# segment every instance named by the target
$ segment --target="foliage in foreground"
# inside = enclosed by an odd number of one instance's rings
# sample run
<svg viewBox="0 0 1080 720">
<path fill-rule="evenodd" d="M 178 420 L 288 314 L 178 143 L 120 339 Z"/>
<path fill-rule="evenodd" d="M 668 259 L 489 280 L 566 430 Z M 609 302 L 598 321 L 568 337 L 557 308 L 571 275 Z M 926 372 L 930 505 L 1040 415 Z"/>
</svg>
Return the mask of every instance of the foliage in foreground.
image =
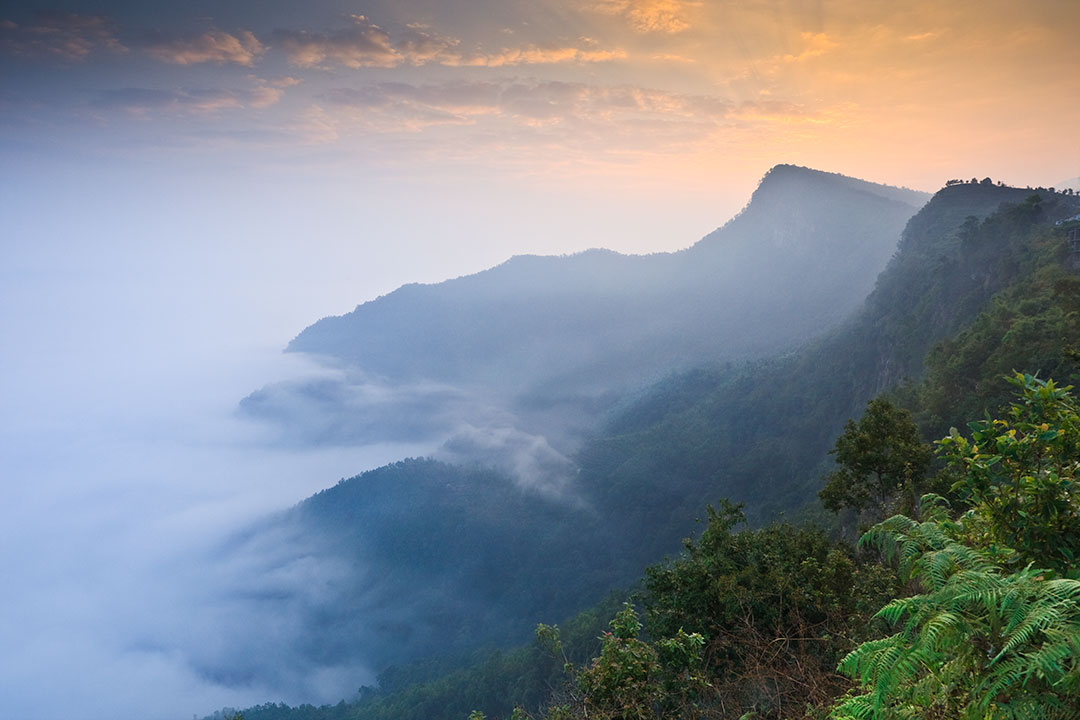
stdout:
<svg viewBox="0 0 1080 720">
<path fill-rule="evenodd" d="M 898 589 L 891 572 L 817 530 L 784 524 L 732 532 L 744 520 L 738 507 L 722 501 L 718 509 L 708 508 L 708 523 L 699 542 L 686 541 L 685 551 L 675 560 L 649 568 L 639 600 L 644 616 L 628 604 L 618 613 L 603 636 L 600 654 L 582 667 L 567 666 L 568 680 L 551 697 L 547 709 L 534 716 L 552 720 L 587 718 L 649 720 L 657 718 L 736 718 L 753 711 L 758 718 L 780 718 L 800 714 L 809 703 L 822 708 L 850 685 L 836 670 L 837 661 L 863 636 L 873 610 Z M 542 625 L 537 634 L 557 655 L 560 651 L 558 629 Z M 518 708 L 516 718 L 535 717 Z"/>
<path fill-rule="evenodd" d="M 923 498 L 921 522 L 898 514 L 876 526 L 862 538 L 899 562 L 901 575 L 917 583 L 921 593 L 891 601 L 877 615 L 898 627 L 896 634 L 861 644 L 843 660 L 839 668 L 860 682 L 860 689 L 835 706 L 831 717 L 840 719 L 947 718 L 979 720 L 1080 717 L 1080 583 L 1075 558 L 1078 507 L 1074 491 L 1080 439 L 1080 407 L 1066 390 L 1028 375 L 1017 375 L 1012 381 L 1021 388 L 1022 399 L 1009 410 L 1009 419 L 972 423 L 972 442 L 954 433 L 940 443 L 951 462 L 967 469 L 956 489 L 967 497 L 971 506 L 956 520 L 950 519 L 944 499 L 930 494 Z"/>
<path fill-rule="evenodd" d="M 898 633 L 860 645 L 844 659 L 839 668 L 860 682 L 863 691 L 847 698 L 834 710 L 833 718 L 960 718 L 969 719 L 1076 717 L 1080 712 L 1080 582 L 1029 566 L 1011 573 L 994 559 L 994 553 L 956 541 L 953 536 L 963 532 L 962 525 L 950 521 L 940 497 L 928 495 L 924 499 L 922 523 L 897 515 L 878 525 L 864 538 L 887 551 L 888 557 L 899 558 L 901 573 L 919 582 L 923 593 L 890 601 L 878 615 L 900 626 Z"/>
<path fill-rule="evenodd" d="M 1051 381 L 1041 381 L 1029 375 L 1016 375 L 1009 381 L 1021 391 L 1022 401 L 1011 405 L 1005 418 L 970 423 L 971 441 L 954 431 L 940 443 L 951 465 L 964 471 L 956 488 L 970 508 L 963 519 L 963 532 L 971 543 L 996 550 L 996 557 L 1013 568 L 1031 563 L 1062 573 L 1075 572 L 1080 554 L 1080 504 L 1077 499 L 1080 452 L 1080 406 L 1065 388 L 1059 388 Z"/>
<path fill-rule="evenodd" d="M 893 390 L 890 397 L 911 408 L 926 437 L 944 435 L 950 426 L 1008 402 L 1000 375 L 1011 368 L 1040 369 L 1075 382 L 1080 326 L 1080 280 L 1062 268 L 1063 233 L 1044 222 L 1037 202 L 1004 209 L 982 223 L 969 222 L 953 248 L 914 241 L 936 233 L 911 231 L 907 247 L 920 255 L 894 270 L 871 305 L 879 309 L 846 344 L 832 344 L 792 365 L 790 375 L 751 373 L 743 381 L 717 385 L 714 376 L 679 385 L 651 414 L 637 406 L 632 418 L 676 418 L 657 422 L 662 432 L 624 426 L 626 452 L 601 453 L 615 473 L 601 474 L 586 461 L 586 475 L 602 480 L 605 504 L 639 542 L 625 546 L 624 564 L 640 567 L 633 551 L 652 546 L 641 536 L 667 517 L 684 520 L 705 502 L 686 483 L 748 500 L 745 487 L 752 488 L 760 519 L 764 493 L 784 484 L 765 479 L 819 476 L 826 470 L 813 461 L 827 450 L 843 419 L 873 393 L 906 376 L 918 377 L 927 346 L 944 339 L 926 360 L 926 382 L 905 386 L 911 397 Z M 948 496 L 957 512 L 970 512 L 955 542 L 991 553 L 1005 576 L 1022 570 L 1032 560 L 1016 532 L 1022 508 L 1035 525 L 1021 533 L 1034 545 L 1073 552 L 1080 532 L 1055 530 L 1056 522 L 1067 528 L 1076 520 L 1076 497 L 1063 492 L 1072 481 L 1068 429 L 1059 438 L 1065 468 L 1051 484 L 1049 473 L 1011 472 L 1009 453 L 996 451 L 996 442 L 1038 444 L 1042 422 L 1024 428 L 1007 412 L 981 430 L 976 423 L 965 451 L 949 452 L 955 462 L 946 483 L 931 477 L 919 487 Z M 529 694 L 516 689 L 536 660 L 536 648 L 526 663 L 517 653 L 504 655 L 499 672 L 488 673 L 488 662 L 423 685 L 388 685 L 379 695 L 354 704 L 320 708 L 319 718 L 425 717 L 420 708 L 438 710 L 426 717 L 464 717 L 473 706 L 505 718 L 513 704 L 535 696 L 544 684 L 529 684 Z M 841 659 L 858 640 L 847 628 L 864 629 L 868 619 L 885 601 L 865 592 L 862 606 L 873 605 L 850 615 L 844 629 L 831 635 Z M 746 636 L 767 649 L 778 636 L 759 618 L 757 627 L 723 625 L 733 646 Z M 1045 488 L 1045 502 L 1025 491 L 1010 499 L 1010 482 L 1028 488 L 1028 477 Z M 949 483 L 981 474 L 997 506 L 975 485 L 949 489 Z M 1063 553 L 1034 564 L 1067 572 L 1076 566 Z M 701 632 L 707 643 L 702 658 L 710 661 L 717 635 L 686 624 L 685 632 Z M 646 611 L 642 618 L 645 643 L 663 635 Z M 731 672 L 733 686 L 759 672 L 752 657 L 748 666 Z M 836 673 L 826 664 L 832 690 L 841 694 L 852 682 Z M 803 717 L 806 704 L 784 702 L 780 717 Z M 645 490 L 655 487 L 679 501 L 673 509 Z M 721 716 L 739 718 L 741 704 L 732 702 Z M 906 487 L 899 507 L 915 517 Z M 282 707 L 279 717 L 293 719 L 308 715 Z M 743 487 L 727 482 L 727 476 L 753 478 Z M 599 524 L 605 534 L 618 534 L 607 518 Z M 878 354 L 887 361 L 884 376 L 873 363 Z M 480 697 L 500 697 L 500 705 L 478 702 Z M 815 444 L 806 439 L 808 428 L 820 434 Z M 704 597 L 687 587 L 683 598 Z M 752 703 L 754 683 L 743 683 Z M 804 447 L 813 451 L 799 455 L 791 449 Z M 976 210 L 960 208 L 958 219 Z M 460 713 L 457 701 L 472 702 Z M 877 328 L 886 342 L 865 328 Z M 525 705 L 536 716 L 537 704 Z"/>
<path fill-rule="evenodd" d="M 1078 536 L 1075 482 L 1080 454 L 1080 408 L 1067 389 L 1020 374 L 1012 379 L 1023 395 L 1000 419 L 972 422 L 970 439 L 955 432 L 938 444 L 949 469 L 951 506 L 935 495 L 926 496 L 915 518 L 897 515 L 873 528 L 858 553 L 820 531 L 783 524 L 738 532 L 741 510 L 725 502 L 710 510 L 705 531 L 679 557 L 649 569 L 637 608 L 624 606 L 601 637 L 598 655 L 582 664 L 576 651 L 565 658 L 558 629 L 541 625 L 540 640 L 550 650 L 547 682 L 554 682 L 561 664 L 568 673 L 545 699 L 511 711 L 505 701 L 519 691 L 501 693 L 504 703 L 476 702 L 498 717 L 543 720 L 689 718 L 824 718 L 830 711 L 835 720 L 914 718 L 937 720 L 1080 717 L 1080 575 L 1070 558 Z M 446 678 L 446 687 L 414 686 L 405 694 L 361 706 L 339 706 L 343 717 L 366 717 L 380 707 L 384 718 L 425 707 L 430 716 L 466 717 L 467 709 L 453 715 L 444 698 L 491 697 L 493 687 L 510 687 L 479 667 Z M 535 647 L 495 674 L 525 678 L 542 650 Z M 899 574 L 876 562 L 869 546 L 899 564 Z"/>
</svg>

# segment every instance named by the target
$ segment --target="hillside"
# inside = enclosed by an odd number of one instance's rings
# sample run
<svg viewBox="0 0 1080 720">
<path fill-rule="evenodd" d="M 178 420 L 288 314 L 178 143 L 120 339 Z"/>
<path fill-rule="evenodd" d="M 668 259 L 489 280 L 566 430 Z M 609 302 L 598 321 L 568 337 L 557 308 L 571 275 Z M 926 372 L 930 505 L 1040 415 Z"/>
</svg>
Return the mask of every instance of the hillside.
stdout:
<svg viewBox="0 0 1080 720">
<path fill-rule="evenodd" d="M 629 553 L 645 548 L 636 558 L 645 564 L 664 551 L 675 551 L 686 532 L 686 520 L 719 496 L 747 503 L 748 516 L 759 522 L 815 501 L 820 479 L 831 463 L 827 454 L 847 418 L 857 417 L 870 398 L 924 377 L 926 362 L 943 358 L 939 343 L 960 333 L 993 307 L 995 296 L 1045 287 L 1046 281 L 1035 283 L 1036 268 L 1062 275 L 1063 232 L 1052 221 L 1073 214 L 1078 199 L 1043 192 L 1047 199 L 1030 202 L 1031 190 L 966 184 L 943 188 L 908 224 L 898 251 L 860 311 L 844 325 L 795 354 L 740 368 L 707 368 L 674 377 L 641 396 L 580 452 L 581 484 L 591 501 L 609 510 L 606 527 L 621 527 Z M 982 407 L 966 402 L 931 422 L 920 392 L 908 390 L 909 404 L 926 418 L 925 426 L 931 437 L 990 408 L 1006 394 L 1001 385 Z M 1018 349 L 1013 356 L 1017 365 L 1001 367 L 1001 374 L 1014 369 L 1060 371 L 1066 341 L 1060 335 L 1046 339 L 1058 359 L 1053 367 L 1031 354 L 1033 344 Z M 1003 340 L 1001 334 L 975 351 L 986 353 Z M 1048 291 L 1044 303 L 1066 302 Z M 967 370 L 974 373 L 981 365 L 971 362 Z"/>
<path fill-rule="evenodd" d="M 560 496 L 524 492 L 496 473 L 463 470 L 428 461 L 406 463 L 352 478 L 306 502 L 285 518 L 309 538 L 322 538 L 322 556 L 355 566 L 354 579 L 308 621 L 312 646 L 397 660 L 525 636 L 532 621 L 563 617 L 600 597 L 605 589 L 630 584 L 645 565 L 677 550 L 705 504 L 726 496 L 747 503 L 747 512 L 759 521 L 813 502 L 828 463 L 828 451 L 847 417 L 857 416 L 868 399 L 889 388 L 914 409 L 929 432 L 997 406 L 1004 392 L 992 375 L 1002 368 L 1048 371 L 1061 378 L 1075 372 L 1075 309 L 1080 308 L 1078 281 L 1063 269 L 1065 228 L 1052 223 L 1080 210 L 1077 198 L 1002 187 L 965 184 L 944 188 L 909 222 L 898 251 L 860 312 L 841 327 L 795 354 L 739 367 L 708 368 L 673 376 L 625 405 L 576 457 L 581 470 Z M 950 405 L 940 398 L 958 386 Z"/>
<path fill-rule="evenodd" d="M 563 455 L 576 448 L 582 435 L 627 392 L 667 374 L 709 362 L 762 357 L 794 347 L 840 321 L 859 305 L 894 251 L 902 227 L 926 199 L 924 194 L 783 164 L 767 173 L 742 214 L 686 250 L 637 257 L 596 249 L 566 257 L 519 256 L 484 272 L 432 285 L 408 285 L 339 317 L 326 318 L 305 329 L 288 345 L 288 351 L 310 353 L 339 370 L 336 378 L 271 386 L 253 393 L 241 405 L 247 413 L 277 422 L 295 441 L 349 443 L 458 437 L 446 456 L 451 461 L 485 460 L 480 445 L 499 444 L 497 429 L 512 429 L 512 436 L 542 437 Z"/>
</svg>

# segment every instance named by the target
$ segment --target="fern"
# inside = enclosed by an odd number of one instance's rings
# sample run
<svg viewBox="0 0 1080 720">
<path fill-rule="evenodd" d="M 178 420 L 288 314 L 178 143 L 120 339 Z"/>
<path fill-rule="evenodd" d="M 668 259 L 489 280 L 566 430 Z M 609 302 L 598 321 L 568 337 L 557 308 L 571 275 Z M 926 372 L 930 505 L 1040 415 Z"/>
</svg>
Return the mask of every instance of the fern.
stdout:
<svg viewBox="0 0 1080 720">
<path fill-rule="evenodd" d="M 849 695 L 832 709 L 833 719 L 947 718 L 993 720 L 1008 718 L 1080 718 L 1080 581 L 1061 578 L 1031 567 L 1013 573 L 993 561 L 992 553 L 953 540 L 939 519 L 920 522 L 894 517 L 876 526 L 864 539 L 900 559 L 902 571 L 922 586 L 924 593 L 891 601 L 877 614 L 900 629 L 896 634 L 860 645 L 843 659 L 839 670 L 860 682 L 862 693 Z"/>
<path fill-rule="evenodd" d="M 898 629 L 894 635 L 857 646 L 842 662 L 839 670 L 859 682 L 860 691 L 850 693 L 832 709 L 832 718 L 934 718 L 964 720 L 1051 720 L 1080 717 L 1080 573 L 1075 561 L 1080 554 L 1080 477 L 1080 407 L 1067 390 L 1031 376 L 1018 374 L 1009 380 L 1021 390 L 1021 401 L 1010 406 L 1007 419 L 971 422 L 971 441 L 954 431 L 938 444 L 952 466 L 963 474 L 952 490 L 969 504 L 957 520 L 950 519 L 950 505 L 938 495 L 923 496 L 919 509 L 922 522 L 898 515 L 876 525 L 859 542 L 877 547 L 886 559 L 897 562 L 901 576 L 916 583 L 921 593 L 887 603 L 877 614 Z"/>
</svg>

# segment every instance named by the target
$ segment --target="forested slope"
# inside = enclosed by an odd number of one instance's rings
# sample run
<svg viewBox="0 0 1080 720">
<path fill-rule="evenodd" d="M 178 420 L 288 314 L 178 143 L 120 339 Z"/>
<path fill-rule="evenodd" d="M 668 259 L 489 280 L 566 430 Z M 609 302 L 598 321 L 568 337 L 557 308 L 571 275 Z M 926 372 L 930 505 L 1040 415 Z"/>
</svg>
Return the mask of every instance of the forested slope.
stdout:
<svg viewBox="0 0 1080 720">
<path fill-rule="evenodd" d="M 639 563 L 648 562 L 662 551 L 674 551 L 686 531 L 686 519 L 699 513 L 704 504 L 721 496 L 747 503 L 748 515 L 759 522 L 812 501 L 829 460 L 827 453 L 847 418 L 857 416 L 871 397 L 923 375 L 924 359 L 935 345 L 973 323 L 998 292 L 1024 293 L 1054 282 L 1036 277 L 1064 276 L 1062 233 L 1051 221 L 1075 213 L 1076 198 L 998 186 L 963 184 L 944 188 L 910 221 L 897 252 L 861 311 L 842 327 L 794 354 L 745 367 L 704 369 L 671 378 L 627 407 L 610 425 L 607 433 L 592 439 L 579 454 L 581 487 L 592 505 L 606 509 L 605 526 L 611 532 L 620 527 L 630 552 L 642 547 Z M 939 401 L 934 432 L 983 409 L 964 405 L 948 410 Z M 1028 368 L 1027 345 L 1016 348 L 1016 369 Z M 938 364 L 947 351 L 937 350 L 930 356 L 936 378 Z M 1060 357 L 1062 339 L 1052 334 L 1041 341 L 1055 346 Z M 1041 359 L 1031 371 L 1057 369 Z M 1047 295 L 1042 304 L 1058 302 Z"/>
<path fill-rule="evenodd" d="M 493 475 L 478 482 L 442 465 L 416 464 L 417 476 L 384 469 L 385 482 L 370 474 L 351 479 L 304 504 L 299 511 L 313 533 L 339 526 L 357 547 L 377 548 L 379 533 L 365 536 L 368 515 L 389 507 L 406 556 L 370 552 L 366 557 L 387 570 L 414 562 L 427 563 L 434 546 L 438 563 L 426 565 L 425 588 L 450 577 L 447 592 L 466 594 L 484 571 L 495 571 L 510 628 L 513 612 L 533 613 L 521 622 L 562 618 L 607 588 L 629 585 L 645 565 L 679 549 L 706 504 L 726 496 L 746 503 L 747 513 L 759 523 L 781 510 L 812 506 L 830 461 L 827 453 L 848 417 L 858 417 L 867 400 L 885 390 L 912 409 L 930 436 L 997 407 L 1010 393 L 1000 375 L 1010 370 L 1042 371 L 1063 379 L 1075 372 L 1079 282 L 1065 268 L 1065 227 L 1053 223 L 1080 210 L 1076 197 L 987 185 L 963 185 L 945 187 L 910 221 L 898 251 L 860 312 L 841 328 L 794 354 L 750 365 L 704 369 L 674 376 L 628 403 L 578 455 L 581 471 L 563 496 L 506 495 Z M 508 669 L 486 681 L 502 688 L 503 702 L 481 706 L 504 713 L 523 689 Z M 451 633 L 482 643 L 484 622 L 465 613 Z M 397 696 L 375 695 L 348 711 L 372 719 Z M 435 505 L 449 507 L 444 520 L 456 537 L 436 523 L 425 529 Z M 461 503 L 431 489 L 431 483 L 460 488 Z M 411 547 L 408 534 L 430 537 L 435 545 Z M 501 553 L 494 545 L 529 548 L 518 555 Z M 462 572 L 439 565 L 444 560 L 464 561 Z M 590 567 L 565 563 L 567 553 Z M 870 604 L 882 586 L 863 597 Z M 400 510 L 415 502 L 418 512 Z"/>
</svg>

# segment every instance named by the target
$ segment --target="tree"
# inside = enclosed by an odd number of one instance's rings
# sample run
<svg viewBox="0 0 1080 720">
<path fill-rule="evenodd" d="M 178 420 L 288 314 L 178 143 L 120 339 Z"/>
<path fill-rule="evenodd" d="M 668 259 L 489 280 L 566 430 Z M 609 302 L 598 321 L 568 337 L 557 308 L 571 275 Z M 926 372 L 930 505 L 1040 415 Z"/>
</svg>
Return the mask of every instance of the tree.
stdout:
<svg viewBox="0 0 1080 720">
<path fill-rule="evenodd" d="M 694 699 L 707 686 L 700 674 L 701 651 L 706 640 L 699 634 L 688 634 L 680 630 L 673 636 L 650 644 L 638 638 L 642 626 L 633 607 L 627 604 L 610 623 L 611 631 L 603 634 L 601 655 L 577 677 L 584 696 L 584 716 L 609 720 L 645 720 L 669 716 L 673 710 L 681 717 L 696 716 Z"/>
<path fill-rule="evenodd" d="M 655 720 L 666 717 L 699 718 L 699 697 L 709 686 L 701 671 L 704 637 L 697 633 L 687 633 L 680 629 L 669 637 L 660 638 L 650 643 L 639 638 L 643 626 L 633 605 L 626 603 L 609 624 L 610 630 L 602 634 L 600 655 L 579 671 L 567 660 L 565 669 L 573 678 L 559 700 L 551 704 L 543 715 L 544 720 L 574 720 L 578 718 L 592 718 L 596 720 Z M 565 660 L 558 628 L 541 624 L 537 629 L 537 639 L 556 656 Z M 511 720 L 529 718 L 524 711 L 516 710 Z M 469 720 L 483 720 L 483 716 L 474 713 Z"/>
<path fill-rule="evenodd" d="M 933 455 L 931 446 L 920 439 L 917 427 L 908 411 L 895 406 L 886 398 L 876 398 L 868 403 L 866 411 L 858 423 L 849 420 L 842 435 L 837 439 L 833 450 L 839 469 L 830 473 L 819 496 L 827 509 L 837 513 L 846 506 L 859 511 L 876 506 L 880 513 L 878 517 L 884 517 L 891 499 L 902 489 L 907 491 L 910 498 L 918 497 L 918 486 L 930 465 Z"/>
<path fill-rule="evenodd" d="M 809 705 L 824 710 L 850 685 L 836 670 L 837 662 L 874 628 L 869 616 L 898 590 L 892 571 L 876 562 L 865 562 L 820 530 L 781 524 L 732 532 L 744 520 L 739 507 L 721 499 L 719 508 L 707 507 L 708 523 L 698 543 L 687 539 L 682 555 L 648 569 L 640 600 L 646 612 L 642 621 L 632 605 L 624 605 L 603 635 L 599 655 L 579 669 L 568 662 L 556 627 L 539 625 L 536 637 L 555 659 L 564 661 L 568 680 L 550 699 L 543 720 L 629 720 L 731 718 L 743 716 L 769 720 L 800 716 Z"/>
<path fill-rule="evenodd" d="M 710 686 L 700 703 L 705 717 L 735 718 L 747 712 L 762 720 L 790 717 L 810 704 L 826 708 L 849 684 L 835 669 L 838 662 L 869 629 L 869 617 L 889 598 L 894 597 L 897 587 L 891 571 L 875 562 L 866 562 L 819 529 L 780 524 L 732 532 L 742 518 L 738 507 L 722 500 L 718 509 L 708 507 L 708 524 L 698 542 L 686 541 L 682 555 L 647 570 L 642 601 L 646 609 L 645 629 L 651 637 L 672 637 L 683 631 L 705 637 L 703 672 Z"/>
</svg>

